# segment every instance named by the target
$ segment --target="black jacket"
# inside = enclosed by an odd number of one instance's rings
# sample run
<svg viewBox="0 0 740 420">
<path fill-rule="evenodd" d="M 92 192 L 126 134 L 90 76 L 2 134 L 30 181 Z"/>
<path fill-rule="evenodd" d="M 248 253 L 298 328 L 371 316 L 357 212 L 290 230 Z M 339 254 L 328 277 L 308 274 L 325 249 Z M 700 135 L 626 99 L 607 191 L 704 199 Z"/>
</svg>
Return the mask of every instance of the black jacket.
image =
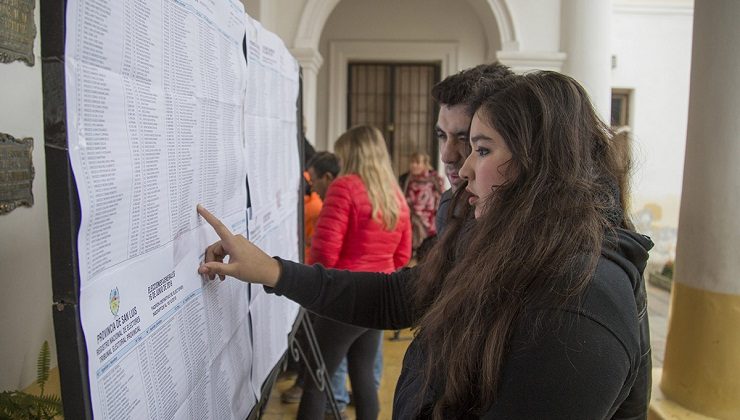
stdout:
<svg viewBox="0 0 740 420">
<path fill-rule="evenodd" d="M 651 361 L 645 287 L 642 275 L 652 243 L 647 237 L 620 229 L 615 245 L 605 245 L 593 279 L 580 299 L 580 305 L 554 309 L 549 322 L 532 338 L 532 325 L 523 320 L 514 330 L 502 371 L 502 381 L 495 402 L 482 417 L 502 419 L 527 418 L 599 419 L 603 418 L 634 419 L 646 418 L 651 382 Z M 291 298 L 308 309 L 337 320 L 364 327 L 380 329 L 398 329 L 414 325 L 410 301 L 410 293 L 417 270 L 411 269 L 390 274 L 360 273 L 326 269 L 319 265 L 307 266 L 281 260 L 282 273 L 276 288 L 266 290 Z M 408 347 L 394 397 L 393 417 L 400 419 L 424 418 L 435 398 L 435 389 L 430 389 L 421 405 L 417 399 L 421 393 L 424 349 L 416 339 Z M 468 418 L 466 413 L 450 413 L 450 417 Z M 444 378 L 433 378 L 433 383 L 440 383 Z"/>
<path fill-rule="evenodd" d="M 447 224 L 448 218 L 449 207 L 452 201 L 454 194 L 451 188 L 442 193 L 435 218 L 435 224 L 437 232 L 437 237 L 442 237 L 442 234 L 445 229 Z"/>
</svg>

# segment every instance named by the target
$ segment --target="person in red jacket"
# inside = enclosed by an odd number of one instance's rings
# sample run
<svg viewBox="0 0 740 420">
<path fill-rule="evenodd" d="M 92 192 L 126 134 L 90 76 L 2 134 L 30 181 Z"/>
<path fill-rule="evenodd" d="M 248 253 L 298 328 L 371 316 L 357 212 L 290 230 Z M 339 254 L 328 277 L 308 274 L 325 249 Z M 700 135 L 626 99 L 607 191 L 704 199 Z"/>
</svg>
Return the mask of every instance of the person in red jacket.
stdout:
<svg viewBox="0 0 740 420">
<path fill-rule="evenodd" d="M 411 255 L 411 235 L 410 212 L 405 199 L 396 181 L 382 134 L 375 127 L 359 126 L 346 131 L 336 142 L 334 148 L 341 167 L 339 175 L 328 188 L 312 240 L 311 256 L 313 261 L 326 267 L 358 271 L 376 271 L 391 273 L 406 265 Z M 343 357 L 347 355 L 349 372 L 356 407 L 357 419 L 376 419 L 379 409 L 377 392 L 373 377 L 373 368 L 381 331 L 352 326 L 324 318 L 317 318 L 313 327 L 329 373 L 334 373 Z M 298 419 L 312 419 L 324 417 L 325 396 L 312 381 L 307 381 L 298 412 Z"/>
<path fill-rule="evenodd" d="M 384 140 L 379 130 L 368 126 L 360 126 L 351 129 L 342 135 L 335 144 L 335 153 L 339 157 L 341 169 L 338 178 L 329 186 L 314 234 L 311 252 L 313 260 L 327 267 L 361 271 L 369 270 L 387 272 L 392 272 L 404 266 L 410 258 L 411 248 L 409 208 L 393 174 Z"/>
</svg>

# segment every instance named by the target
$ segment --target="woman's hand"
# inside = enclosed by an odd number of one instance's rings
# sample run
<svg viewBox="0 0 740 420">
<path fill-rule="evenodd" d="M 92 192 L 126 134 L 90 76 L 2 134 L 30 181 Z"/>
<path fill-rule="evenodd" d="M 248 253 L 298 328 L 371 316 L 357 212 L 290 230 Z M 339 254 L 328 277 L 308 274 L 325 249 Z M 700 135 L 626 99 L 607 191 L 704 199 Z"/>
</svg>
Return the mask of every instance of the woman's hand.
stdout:
<svg viewBox="0 0 740 420">
<path fill-rule="evenodd" d="M 226 275 L 248 282 L 261 284 L 272 287 L 276 285 L 280 275 L 280 264 L 241 235 L 235 235 L 217 218 L 199 204 L 196 211 L 210 224 L 221 239 L 205 249 L 205 262 L 198 267 L 198 272 L 208 276 L 212 281 L 217 274 L 223 281 Z M 222 263 L 227 254 L 230 258 L 228 263 Z"/>
</svg>

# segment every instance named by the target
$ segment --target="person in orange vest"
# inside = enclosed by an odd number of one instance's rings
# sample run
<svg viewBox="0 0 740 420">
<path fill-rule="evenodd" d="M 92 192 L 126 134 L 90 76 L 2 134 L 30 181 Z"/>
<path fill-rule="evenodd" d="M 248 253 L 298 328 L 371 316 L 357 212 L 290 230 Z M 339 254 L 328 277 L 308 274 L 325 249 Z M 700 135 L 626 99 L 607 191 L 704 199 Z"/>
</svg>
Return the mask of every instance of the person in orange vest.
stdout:
<svg viewBox="0 0 740 420">
<path fill-rule="evenodd" d="M 308 171 L 304 171 L 303 175 L 306 182 L 306 189 L 304 192 L 304 264 L 312 264 L 312 260 L 310 254 L 312 238 L 318 216 L 322 207 L 322 200 L 318 194 L 312 189 L 310 176 Z"/>
</svg>

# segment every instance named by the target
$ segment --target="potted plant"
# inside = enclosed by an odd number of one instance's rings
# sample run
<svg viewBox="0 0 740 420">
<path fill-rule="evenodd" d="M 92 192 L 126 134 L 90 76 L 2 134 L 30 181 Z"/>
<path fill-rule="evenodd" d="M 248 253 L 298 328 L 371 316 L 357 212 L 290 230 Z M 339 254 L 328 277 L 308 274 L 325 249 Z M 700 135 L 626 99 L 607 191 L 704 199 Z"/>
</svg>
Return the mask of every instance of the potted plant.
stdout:
<svg viewBox="0 0 740 420">
<path fill-rule="evenodd" d="M 61 418 L 63 412 L 61 398 L 56 395 L 44 395 L 44 386 L 48 380 L 50 367 L 50 354 L 48 342 L 44 341 L 37 360 L 37 377 L 36 381 L 40 388 L 40 393 L 37 395 L 19 391 L 4 391 L 0 393 L 0 418 L 25 419 L 39 419 L 50 420 L 58 417 Z"/>
</svg>

